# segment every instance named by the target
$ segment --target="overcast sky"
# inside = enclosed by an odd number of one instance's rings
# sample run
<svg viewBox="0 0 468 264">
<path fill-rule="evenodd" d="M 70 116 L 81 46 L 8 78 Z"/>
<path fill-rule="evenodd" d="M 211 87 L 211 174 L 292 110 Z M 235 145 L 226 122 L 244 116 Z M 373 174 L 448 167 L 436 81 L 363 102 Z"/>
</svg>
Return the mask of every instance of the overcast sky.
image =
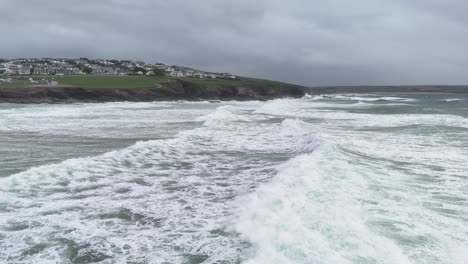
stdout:
<svg viewBox="0 0 468 264">
<path fill-rule="evenodd" d="M 468 1 L 459 0 L 287 0 L 52 0 L 0 0 L 0 57 L 79 57 L 133 59 L 189 66 L 202 69 L 311 85 L 402 84 L 468 84 Z"/>
</svg>

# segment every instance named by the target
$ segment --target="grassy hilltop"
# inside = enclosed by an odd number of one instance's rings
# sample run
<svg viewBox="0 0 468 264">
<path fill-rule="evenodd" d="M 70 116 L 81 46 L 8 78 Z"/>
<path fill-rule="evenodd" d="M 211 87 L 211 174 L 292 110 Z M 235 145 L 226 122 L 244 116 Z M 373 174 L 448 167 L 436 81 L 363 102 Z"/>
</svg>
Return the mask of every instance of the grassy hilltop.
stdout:
<svg viewBox="0 0 468 264">
<path fill-rule="evenodd" d="M 54 80 L 58 82 L 59 85 L 71 86 L 85 88 L 119 88 L 123 89 L 136 88 L 151 88 L 162 82 L 166 82 L 170 79 L 166 77 L 158 77 L 136 76 L 91 76 L 65 76 L 55 77 Z"/>
<path fill-rule="evenodd" d="M 140 102 L 144 101 L 181 100 L 199 101 L 204 100 L 264 100 L 288 97 L 302 97 L 305 93 L 304 87 L 290 84 L 266 80 L 247 78 L 223 79 L 176 78 L 164 76 L 109 76 L 82 75 L 78 76 L 33 76 L 15 77 L 13 82 L 0 82 L 0 102 L 15 103 L 65 103 L 88 102 L 106 102 L 127 101 Z M 33 78 L 34 83 L 28 79 Z"/>
<path fill-rule="evenodd" d="M 274 81 L 241 77 L 241 78 L 235 80 L 221 79 L 211 79 L 207 78 L 203 79 L 195 78 L 176 78 L 165 76 L 107 76 L 86 75 L 82 76 L 41 76 L 21 77 L 8 86 L 35 86 L 27 79 L 32 78 L 36 80 L 40 80 L 44 79 L 58 82 L 58 86 L 69 87 L 92 88 L 101 89 L 101 88 L 124 89 L 135 89 L 156 88 L 161 87 L 161 84 L 179 80 L 190 82 L 200 86 L 245 86 L 254 88 L 277 87 L 292 86 L 294 85 Z M 5 85 L 0 83 L 0 86 Z"/>
<path fill-rule="evenodd" d="M 0 84 L 0 86 L 16 86 L 20 87 L 35 86 L 43 86 L 43 84 L 33 84 L 29 81 L 29 77 L 35 80 L 43 80 L 43 79 L 57 82 L 57 86 L 70 87 L 93 88 L 110 88 L 119 89 L 142 88 L 151 88 L 156 87 L 158 83 L 169 81 L 169 78 L 165 77 L 130 76 L 106 76 L 85 75 L 81 76 L 38 76 L 18 77 L 11 83 Z"/>
</svg>

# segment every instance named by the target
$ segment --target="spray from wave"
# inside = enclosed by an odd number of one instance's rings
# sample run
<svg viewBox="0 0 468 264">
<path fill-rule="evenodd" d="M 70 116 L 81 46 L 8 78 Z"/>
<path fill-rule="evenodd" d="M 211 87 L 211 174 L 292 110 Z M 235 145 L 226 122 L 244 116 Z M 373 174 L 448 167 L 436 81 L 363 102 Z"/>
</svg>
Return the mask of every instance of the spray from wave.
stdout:
<svg viewBox="0 0 468 264">
<path fill-rule="evenodd" d="M 12 131 L 54 136 L 76 137 L 80 130 L 66 118 L 71 117 L 90 129 L 89 137 L 103 138 L 113 119 L 132 120 L 133 128 L 124 131 L 150 136 L 152 130 L 166 131 L 166 137 L 138 142 L 128 147 L 88 157 L 68 159 L 52 164 L 45 164 L 0 178 L 0 262 L 42 263 L 46 260 L 62 263 L 335 263 L 464 263 L 467 257 L 465 250 L 468 244 L 467 175 L 468 140 L 466 134 L 468 114 L 461 107 L 441 108 L 439 113 L 427 112 L 428 99 L 401 95 L 376 97 L 363 95 L 364 100 L 346 96 L 336 98 L 284 99 L 265 102 L 228 103 L 217 108 L 208 103 L 165 103 L 53 106 L 65 109 L 64 113 L 51 120 L 64 120 L 55 130 L 53 122 L 42 127 L 34 125 L 33 118 L 45 118 L 54 112 L 46 106 L 42 109 L 10 108 L 0 111 L 3 132 Z M 443 98 L 436 97 L 429 102 L 442 102 Z M 395 105 L 400 101 L 411 106 Z"/>
</svg>

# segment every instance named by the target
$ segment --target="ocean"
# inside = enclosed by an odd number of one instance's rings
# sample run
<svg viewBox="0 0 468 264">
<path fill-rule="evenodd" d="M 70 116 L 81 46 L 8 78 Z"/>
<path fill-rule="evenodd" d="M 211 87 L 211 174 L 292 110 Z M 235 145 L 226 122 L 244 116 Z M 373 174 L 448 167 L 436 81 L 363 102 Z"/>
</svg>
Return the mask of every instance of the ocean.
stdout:
<svg viewBox="0 0 468 264">
<path fill-rule="evenodd" d="M 468 261 L 468 95 L 452 94 L 345 94 L 325 96 L 307 96 L 301 99 L 281 99 L 264 102 L 175 102 L 32 105 L 0 104 L 0 263 L 155 263 L 280 264 L 381 263 L 462 264 Z"/>
</svg>

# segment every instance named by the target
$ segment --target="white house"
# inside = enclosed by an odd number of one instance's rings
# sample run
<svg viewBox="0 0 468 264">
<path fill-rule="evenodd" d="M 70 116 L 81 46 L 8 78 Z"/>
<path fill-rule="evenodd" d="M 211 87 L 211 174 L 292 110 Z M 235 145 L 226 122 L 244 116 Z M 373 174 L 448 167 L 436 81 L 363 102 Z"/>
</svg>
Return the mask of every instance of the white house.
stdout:
<svg viewBox="0 0 468 264">
<path fill-rule="evenodd" d="M 33 74 L 36 75 L 47 75 L 48 73 L 48 69 L 43 67 L 35 67 L 34 70 Z"/>
<path fill-rule="evenodd" d="M 173 77 L 177 77 L 182 78 L 180 77 L 185 77 L 184 73 L 181 71 L 172 71 L 168 74 Z"/>
<path fill-rule="evenodd" d="M 30 67 L 28 67 L 22 66 L 24 67 L 20 67 L 18 70 L 18 74 L 21 75 L 29 75 L 31 74 L 31 70 Z"/>
<path fill-rule="evenodd" d="M 8 75 L 12 73 L 11 72 L 9 68 L 5 67 L 0 67 L 0 74 Z"/>
</svg>

